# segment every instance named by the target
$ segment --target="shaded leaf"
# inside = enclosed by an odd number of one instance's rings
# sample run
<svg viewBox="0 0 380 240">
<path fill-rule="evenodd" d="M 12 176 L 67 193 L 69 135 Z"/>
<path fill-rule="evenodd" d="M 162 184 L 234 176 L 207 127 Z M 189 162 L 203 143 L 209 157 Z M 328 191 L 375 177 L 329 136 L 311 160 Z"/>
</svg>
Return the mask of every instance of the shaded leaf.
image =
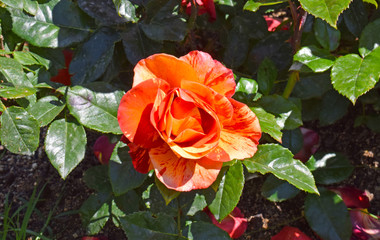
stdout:
<svg viewBox="0 0 380 240">
<path fill-rule="evenodd" d="M 115 7 L 114 1 L 112 0 L 98 0 L 95 2 L 91 0 L 77 0 L 78 4 L 80 8 L 90 16 L 96 19 L 101 25 L 105 25 L 109 26 L 112 25 L 121 24 L 127 22 L 128 20 L 123 17 L 119 16 L 118 12 Z"/>
<path fill-rule="evenodd" d="M 319 114 L 319 120 L 321 125 L 329 125 L 335 122 L 340 119 L 347 113 L 350 102 L 344 97 L 334 90 L 329 90 L 331 91 L 326 92 L 323 97 L 322 99 L 321 106 Z"/>
<path fill-rule="evenodd" d="M 191 225 L 187 226 L 187 227 L 184 232 L 188 239 L 193 240 L 224 240 L 231 239 L 226 232 L 214 225 L 210 223 L 201 221 L 196 221 L 198 222 L 192 222 Z"/>
<path fill-rule="evenodd" d="M 302 75 L 300 76 L 300 80 L 295 86 L 291 95 L 302 99 L 320 98 L 324 95 L 323 94 L 332 89 L 331 79 L 329 73 L 322 73 L 322 74 Z M 302 104 L 302 111 L 305 111 L 305 108 Z M 303 113 L 302 116 L 304 115 Z"/>
<path fill-rule="evenodd" d="M 353 0 L 348 9 L 343 13 L 343 17 L 345 24 L 348 29 L 355 37 L 359 37 L 362 31 L 367 24 L 368 22 L 368 16 L 367 11 L 363 3 L 363 1 L 359 0 Z"/>
<path fill-rule="evenodd" d="M 303 137 L 300 128 L 298 128 L 291 130 L 287 130 L 283 131 L 282 144 L 285 148 L 287 148 L 294 154 L 298 153 L 301 150 L 303 146 Z"/>
<path fill-rule="evenodd" d="M 373 34 L 380 31 L 380 19 L 378 19 L 370 23 L 365 27 L 360 36 L 359 43 L 359 52 L 362 57 L 364 57 L 371 53 L 373 50 L 380 46 L 380 36 L 377 34 Z"/>
<path fill-rule="evenodd" d="M 62 178 L 65 179 L 72 170 L 82 161 L 84 157 L 87 140 L 85 131 L 82 125 L 75 122 L 69 122 L 64 119 L 55 120 L 50 126 L 47 132 L 45 140 L 45 150 L 48 157 L 51 163 L 56 169 Z"/>
<path fill-rule="evenodd" d="M 269 175 L 266 179 L 262 186 L 261 190 L 261 194 L 267 199 L 273 202 L 281 202 L 292 198 L 296 196 L 300 191 L 299 189 L 285 181 L 279 179 L 273 175 Z"/>
<path fill-rule="evenodd" d="M 259 172 L 263 174 L 267 173 L 271 173 L 280 179 L 288 181 L 291 184 L 302 190 L 312 193 L 318 193 L 314 180 L 313 176 L 309 169 L 301 162 L 293 159 L 292 153 L 287 149 L 277 144 L 266 144 L 258 146 L 258 150 L 255 155 L 251 158 L 243 161 L 249 172 Z"/>
<path fill-rule="evenodd" d="M 176 191 L 171 189 L 169 189 L 162 183 L 156 177 L 155 180 L 156 187 L 157 187 L 165 201 L 166 205 L 168 205 L 171 201 L 179 196 L 181 192 Z"/>
<path fill-rule="evenodd" d="M 332 51 L 336 50 L 339 45 L 340 38 L 340 34 L 341 35 L 339 30 L 335 29 L 322 20 L 317 18 L 314 23 L 314 34 L 317 40 L 325 50 Z"/>
<path fill-rule="evenodd" d="M 229 32 L 228 36 L 227 43 L 223 58 L 223 62 L 230 68 L 236 68 L 242 65 L 244 62 L 246 58 L 249 48 L 249 41 L 248 37 L 245 33 L 241 32 L 241 28 L 239 27 L 235 27 Z"/>
<path fill-rule="evenodd" d="M 88 187 L 98 192 L 108 193 L 112 193 L 112 189 L 108 175 L 108 166 L 104 165 L 98 165 L 92 167 L 87 170 L 86 171 L 83 176 L 83 180 Z"/>
<path fill-rule="evenodd" d="M 123 211 L 123 212 L 127 214 L 139 211 L 139 208 L 140 198 L 135 191 L 131 190 L 122 195 L 118 196 L 115 196 L 115 202 L 119 209 Z"/>
<path fill-rule="evenodd" d="M 252 11 L 254 12 L 258 10 L 260 6 L 268 6 L 277 4 L 287 1 L 285 0 L 248 0 L 245 4 L 243 9 L 246 10 Z"/>
<path fill-rule="evenodd" d="M 273 62 L 267 58 L 265 58 L 261 63 L 258 69 L 257 78 L 257 82 L 259 86 L 259 90 L 265 95 L 269 95 L 273 87 L 274 83 L 277 78 L 277 69 Z"/>
</svg>

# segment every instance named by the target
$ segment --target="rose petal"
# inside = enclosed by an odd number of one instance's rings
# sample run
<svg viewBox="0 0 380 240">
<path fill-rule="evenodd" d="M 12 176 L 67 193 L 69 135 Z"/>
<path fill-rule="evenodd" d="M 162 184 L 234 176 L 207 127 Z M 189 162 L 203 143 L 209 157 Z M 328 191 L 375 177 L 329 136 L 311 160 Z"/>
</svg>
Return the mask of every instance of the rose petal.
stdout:
<svg viewBox="0 0 380 240">
<path fill-rule="evenodd" d="M 297 228 L 295 227 L 285 226 L 280 232 L 271 238 L 271 240 L 311 240 L 311 238 L 309 237 Z"/>
<path fill-rule="evenodd" d="M 338 194 L 342 199 L 347 207 L 352 208 L 367 208 L 370 206 L 369 199 L 365 192 L 359 189 L 353 187 L 347 186 L 343 187 L 338 187 L 334 188 L 332 187 L 328 189 Z"/>
<path fill-rule="evenodd" d="M 220 154 L 228 154 L 231 159 L 243 159 L 248 158 L 253 156 L 257 150 L 257 146 L 261 137 L 261 130 L 258 119 L 254 113 L 246 105 L 236 101 L 232 99 L 229 100 L 234 108 L 234 114 L 231 121 L 227 123 L 225 123 L 221 132 L 220 140 L 218 145 L 219 149 L 218 150 Z M 211 154 L 207 156 L 213 159 L 215 159 Z"/>
<path fill-rule="evenodd" d="M 94 154 L 97 158 L 101 164 L 108 164 L 114 148 L 116 144 L 117 143 L 111 143 L 106 135 L 101 135 L 96 141 L 93 146 L 93 150 Z"/>
<path fill-rule="evenodd" d="M 318 133 L 310 129 L 305 128 L 301 127 L 300 129 L 303 136 L 303 146 L 301 150 L 296 154 L 294 156 L 295 159 L 298 159 L 304 162 L 308 161 L 311 156 L 315 153 L 318 148 L 320 144 L 319 137 Z"/>
<path fill-rule="evenodd" d="M 353 228 L 353 236 L 354 236 L 358 239 L 366 240 L 369 239 L 380 239 L 380 222 L 379 218 L 373 217 L 375 216 L 370 215 L 366 209 L 354 209 L 350 210 L 350 215 Z"/>
<path fill-rule="evenodd" d="M 219 62 L 215 60 L 207 53 L 199 51 L 192 51 L 179 59 L 186 61 L 193 67 L 197 74 L 201 82 L 200 83 L 205 85 L 211 88 L 222 95 L 227 97 L 231 97 L 235 92 L 236 85 L 233 74 L 232 70 L 225 67 Z"/>
<path fill-rule="evenodd" d="M 149 171 L 153 169 L 153 167 L 152 167 L 149 155 L 149 150 L 141 147 L 133 143 L 129 143 L 128 145 L 130 149 L 129 153 L 132 159 L 132 162 L 135 169 L 139 172 L 145 174 L 149 172 Z"/>
<path fill-rule="evenodd" d="M 199 82 L 200 81 L 195 71 L 190 64 L 173 56 L 165 54 L 156 54 L 149 57 L 138 62 L 134 69 L 135 75 L 134 73 L 133 87 L 134 87 L 143 82 L 153 78 L 159 78 L 164 80 L 169 84 L 171 88 L 180 87 L 181 83 L 183 80 Z"/>
<path fill-rule="evenodd" d="M 247 228 L 247 220 L 241 212 L 239 208 L 235 207 L 233 211 L 225 218 L 219 223 L 216 219 L 214 215 L 212 214 L 208 208 L 205 208 L 204 211 L 210 218 L 211 219 L 213 224 L 217 226 L 227 232 L 230 236 L 232 239 L 238 238 L 243 235 Z"/>
<path fill-rule="evenodd" d="M 209 187 L 216 179 L 222 166 L 222 162 L 216 162 L 204 157 L 200 159 L 195 160 L 178 157 L 171 149 L 168 145 L 165 144 L 160 147 L 154 148 L 149 151 L 149 155 L 157 177 L 166 187 L 179 191 L 190 191 L 194 189 L 204 189 Z"/>
<path fill-rule="evenodd" d="M 121 100 L 118 111 L 118 121 L 122 132 L 130 141 L 148 148 L 160 137 L 150 122 L 150 112 L 159 89 L 168 90 L 169 85 L 165 81 L 158 79 L 151 79 L 141 83 L 133 88 L 124 95 Z"/>
</svg>

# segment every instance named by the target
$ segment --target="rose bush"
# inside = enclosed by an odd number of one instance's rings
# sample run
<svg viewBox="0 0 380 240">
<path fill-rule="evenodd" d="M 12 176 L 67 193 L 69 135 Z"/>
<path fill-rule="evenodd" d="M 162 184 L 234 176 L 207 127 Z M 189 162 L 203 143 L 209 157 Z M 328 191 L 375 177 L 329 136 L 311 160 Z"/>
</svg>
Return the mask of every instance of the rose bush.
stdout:
<svg viewBox="0 0 380 240">
<path fill-rule="evenodd" d="M 209 187 L 216 179 L 224 162 L 252 157 L 257 149 L 258 142 L 261 136 L 261 129 L 256 115 L 245 105 L 232 99 L 236 87 L 232 71 L 213 59 L 209 54 L 198 51 L 194 51 L 180 58 L 165 54 L 156 54 L 142 60 L 136 65 L 132 89 L 123 96 L 118 111 L 118 119 L 121 130 L 130 142 L 129 145 L 134 167 L 139 172 L 146 173 L 154 168 L 157 177 L 166 187 L 179 191 L 189 191 L 195 189 L 203 189 Z"/>
</svg>

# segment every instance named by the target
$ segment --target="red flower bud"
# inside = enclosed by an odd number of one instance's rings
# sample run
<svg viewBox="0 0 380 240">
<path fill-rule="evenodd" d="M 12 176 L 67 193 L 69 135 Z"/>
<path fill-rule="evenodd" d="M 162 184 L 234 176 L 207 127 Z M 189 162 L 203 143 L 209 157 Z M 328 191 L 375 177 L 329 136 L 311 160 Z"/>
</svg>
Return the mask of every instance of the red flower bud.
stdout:
<svg viewBox="0 0 380 240">
<path fill-rule="evenodd" d="M 108 164 L 114 148 L 116 144 L 117 143 L 111 143 L 106 135 L 101 135 L 96 141 L 93 147 L 93 150 L 94 154 L 97 158 L 101 164 Z"/>
</svg>

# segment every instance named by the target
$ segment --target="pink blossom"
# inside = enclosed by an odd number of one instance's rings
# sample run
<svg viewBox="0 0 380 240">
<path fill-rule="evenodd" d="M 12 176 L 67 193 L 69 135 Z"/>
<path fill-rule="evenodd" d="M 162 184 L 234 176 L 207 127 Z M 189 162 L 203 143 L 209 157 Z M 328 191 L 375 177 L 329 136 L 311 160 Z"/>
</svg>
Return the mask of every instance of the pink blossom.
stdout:
<svg viewBox="0 0 380 240">
<path fill-rule="evenodd" d="M 350 214 L 352 225 L 353 226 L 352 235 L 351 239 L 354 240 L 358 239 L 363 240 L 379 240 L 380 238 L 380 222 L 379 218 L 368 213 L 369 212 L 365 209 L 352 209 L 351 211 L 350 209 Z"/>
</svg>

